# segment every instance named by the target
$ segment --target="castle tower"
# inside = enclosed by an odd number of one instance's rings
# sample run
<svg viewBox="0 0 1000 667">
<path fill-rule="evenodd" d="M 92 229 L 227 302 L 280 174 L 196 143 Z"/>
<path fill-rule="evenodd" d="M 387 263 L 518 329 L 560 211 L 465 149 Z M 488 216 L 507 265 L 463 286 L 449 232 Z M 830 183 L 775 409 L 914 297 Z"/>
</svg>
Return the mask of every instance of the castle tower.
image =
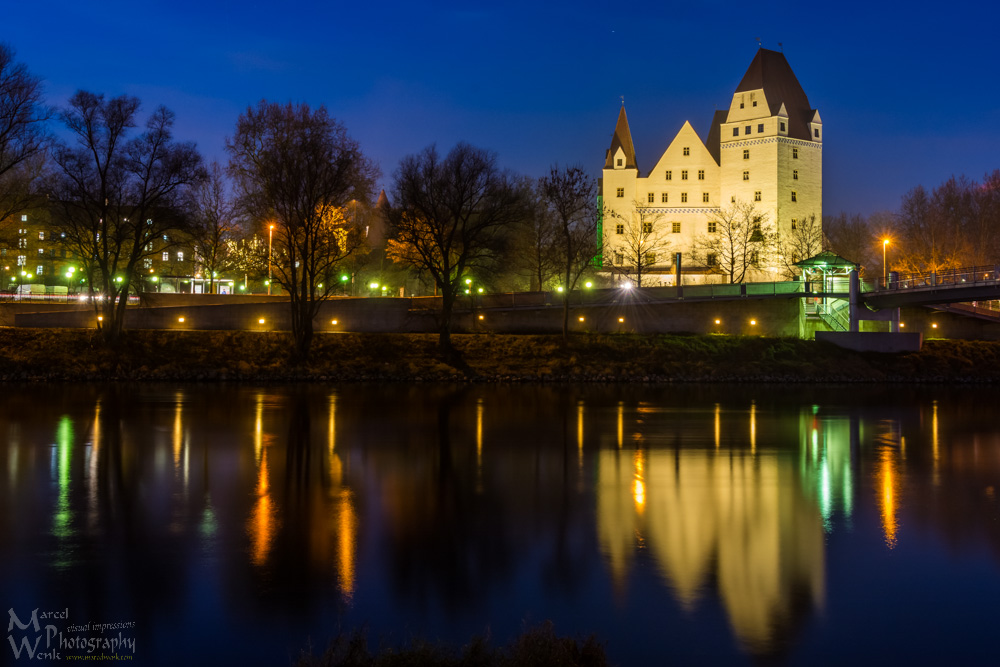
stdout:
<svg viewBox="0 0 1000 667">
<path fill-rule="evenodd" d="M 760 48 L 734 93 L 728 113 L 719 128 L 719 161 L 721 172 L 721 193 L 724 207 L 734 201 L 752 202 L 778 233 L 784 235 L 790 233 L 798 221 L 813 215 L 822 220 L 822 125 L 818 111 L 812 108 L 803 90 L 782 53 Z"/>
</svg>

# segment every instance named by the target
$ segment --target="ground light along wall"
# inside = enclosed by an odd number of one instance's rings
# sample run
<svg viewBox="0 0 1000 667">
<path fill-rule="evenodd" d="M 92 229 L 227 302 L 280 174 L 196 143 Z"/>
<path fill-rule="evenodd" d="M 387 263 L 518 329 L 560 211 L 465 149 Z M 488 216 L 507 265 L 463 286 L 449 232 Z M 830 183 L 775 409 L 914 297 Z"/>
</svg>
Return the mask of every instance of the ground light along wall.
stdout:
<svg viewBox="0 0 1000 667">
<path fill-rule="evenodd" d="M 801 337 L 803 333 L 803 305 L 798 297 L 775 299 L 646 304 L 626 303 L 611 305 L 576 306 L 571 309 L 571 331 L 600 333 L 710 333 Z M 289 307 L 286 302 L 194 306 L 190 305 L 153 308 L 129 308 L 125 327 L 135 329 L 212 330 L 251 330 L 290 331 Z M 334 300 L 324 303 L 313 323 L 317 331 L 386 332 L 433 333 L 438 329 L 437 312 L 431 309 L 411 309 L 410 299 L 379 298 Z M 557 333 L 562 331 L 562 306 L 553 304 L 531 308 L 485 308 L 456 312 L 454 323 L 455 332 L 504 333 Z M 92 310 L 67 310 L 51 312 L 19 313 L 14 316 L 14 326 L 49 328 L 91 328 L 96 326 L 96 316 Z"/>
</svg>

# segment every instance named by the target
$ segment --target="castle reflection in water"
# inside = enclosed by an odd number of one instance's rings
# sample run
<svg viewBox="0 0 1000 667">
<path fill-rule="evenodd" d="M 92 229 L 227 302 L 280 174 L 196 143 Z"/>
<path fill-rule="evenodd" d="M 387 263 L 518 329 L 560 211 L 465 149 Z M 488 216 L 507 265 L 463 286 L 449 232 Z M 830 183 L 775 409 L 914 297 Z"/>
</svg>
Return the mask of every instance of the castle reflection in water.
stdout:
<svg viewBox="0 0 1000 667">
<path fill-rule="evenodd" d="M 205 624 L 197 609 L 216 608 L 220 633 L 273 632 L 277 618 L 378 618 L 396 626 L 448 627 L 511 623 L 505 616 L 548 618 L 606 637 L 615 657 L 617 617 L 626 625 L 641 616 L 651 587 L 660 590 L 656 604 L 675 620 L 696 617 L 701 608 L 719 606 L 728 622 L 712 631 L 728 637 L 738 653 L 763 654 L 784 650 L 811 619 L 828 613 L 830 539 L 842 535 L 866 536 L 865 524 L 878 527 L 878 544 L 862 547 L 889 556 L 914 535 L 935 532 L 953 549 L 986 544 L 995 564 L 1000 558 L 996 487 L 1000 479 L 1000 433 L 988 408 L 964 395 L 914 393 L 889 399 L 874 390 L 769 391 L 719 387 L 223 387 L 65 387 L 15 392 L 0 414 L 0 456 L 3 460 L 0 565 L 22 578 L 0 588 L 5 599 L 35 606 L 46 600 L 92 614 L 125 613 L 143 617 L 152 645 L 162 642 L 151 628 L 174 627 L 182 635 L 196 632 L 177 617 Z M 649 646 L 629 649 L 633 658 L 662 650 L 651 637 Z"/>
</svg>

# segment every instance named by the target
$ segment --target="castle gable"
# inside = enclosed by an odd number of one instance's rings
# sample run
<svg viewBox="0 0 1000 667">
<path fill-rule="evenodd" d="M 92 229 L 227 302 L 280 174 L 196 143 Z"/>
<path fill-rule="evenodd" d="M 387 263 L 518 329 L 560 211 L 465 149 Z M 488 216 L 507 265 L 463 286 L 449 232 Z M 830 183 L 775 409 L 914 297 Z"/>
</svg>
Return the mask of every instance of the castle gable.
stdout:
<svg viewBox="0 0 1000 667">
<path fill-rule="evenodd" d="M 650 178 L 660 179 L 667 170 L 675 170 L 682 169 L 685 165 L 695 168 L 705 165 L 708 159 L 717 164 L 716 160 L 688 121 L 685 121 L 682 127 L 663 154 L 650 174 Z"/>
<path fill-rule="evenodd" d="M 810 126 L 814 112 L 803 89 L 782 53 L 760 48 L 734 93 L 727 122 L 734 122 L 780 115 L 783 107 L 789 123 L 787 136 L 798 139 L 809 140 L 813 138 Z"/>
</svg>

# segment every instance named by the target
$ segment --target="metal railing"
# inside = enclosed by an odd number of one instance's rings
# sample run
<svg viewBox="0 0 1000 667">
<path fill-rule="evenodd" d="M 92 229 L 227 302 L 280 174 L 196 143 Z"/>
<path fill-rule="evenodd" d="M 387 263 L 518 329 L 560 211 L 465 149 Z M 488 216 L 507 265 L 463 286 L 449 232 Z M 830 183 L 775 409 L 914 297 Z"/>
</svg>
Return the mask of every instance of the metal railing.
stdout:
<svg viewBox="0 0 1000 667">
<path fill-rule="evenodd" d="M 817 315 L 829 326 L 835 331 L 847 331 L 850 329 L 849 310 L 849 304 L 846 300 L 838 299 L 834 299 L 826 303 L 817 303 L 815 309 Z"/>
<path fill-rule="evenodd" d="M 995 284 L 1000 282 L 1000 265 L 950 269 L 939 271 L 892 274 L 887 278 L 878 278 L 872 281 L 865 281 L 862 285 L 862 292 L 876 292 L 888 290 L 907 290 L 936 288 L 944 286 L 967 286 L 979 284 Z"/>
</svg>

